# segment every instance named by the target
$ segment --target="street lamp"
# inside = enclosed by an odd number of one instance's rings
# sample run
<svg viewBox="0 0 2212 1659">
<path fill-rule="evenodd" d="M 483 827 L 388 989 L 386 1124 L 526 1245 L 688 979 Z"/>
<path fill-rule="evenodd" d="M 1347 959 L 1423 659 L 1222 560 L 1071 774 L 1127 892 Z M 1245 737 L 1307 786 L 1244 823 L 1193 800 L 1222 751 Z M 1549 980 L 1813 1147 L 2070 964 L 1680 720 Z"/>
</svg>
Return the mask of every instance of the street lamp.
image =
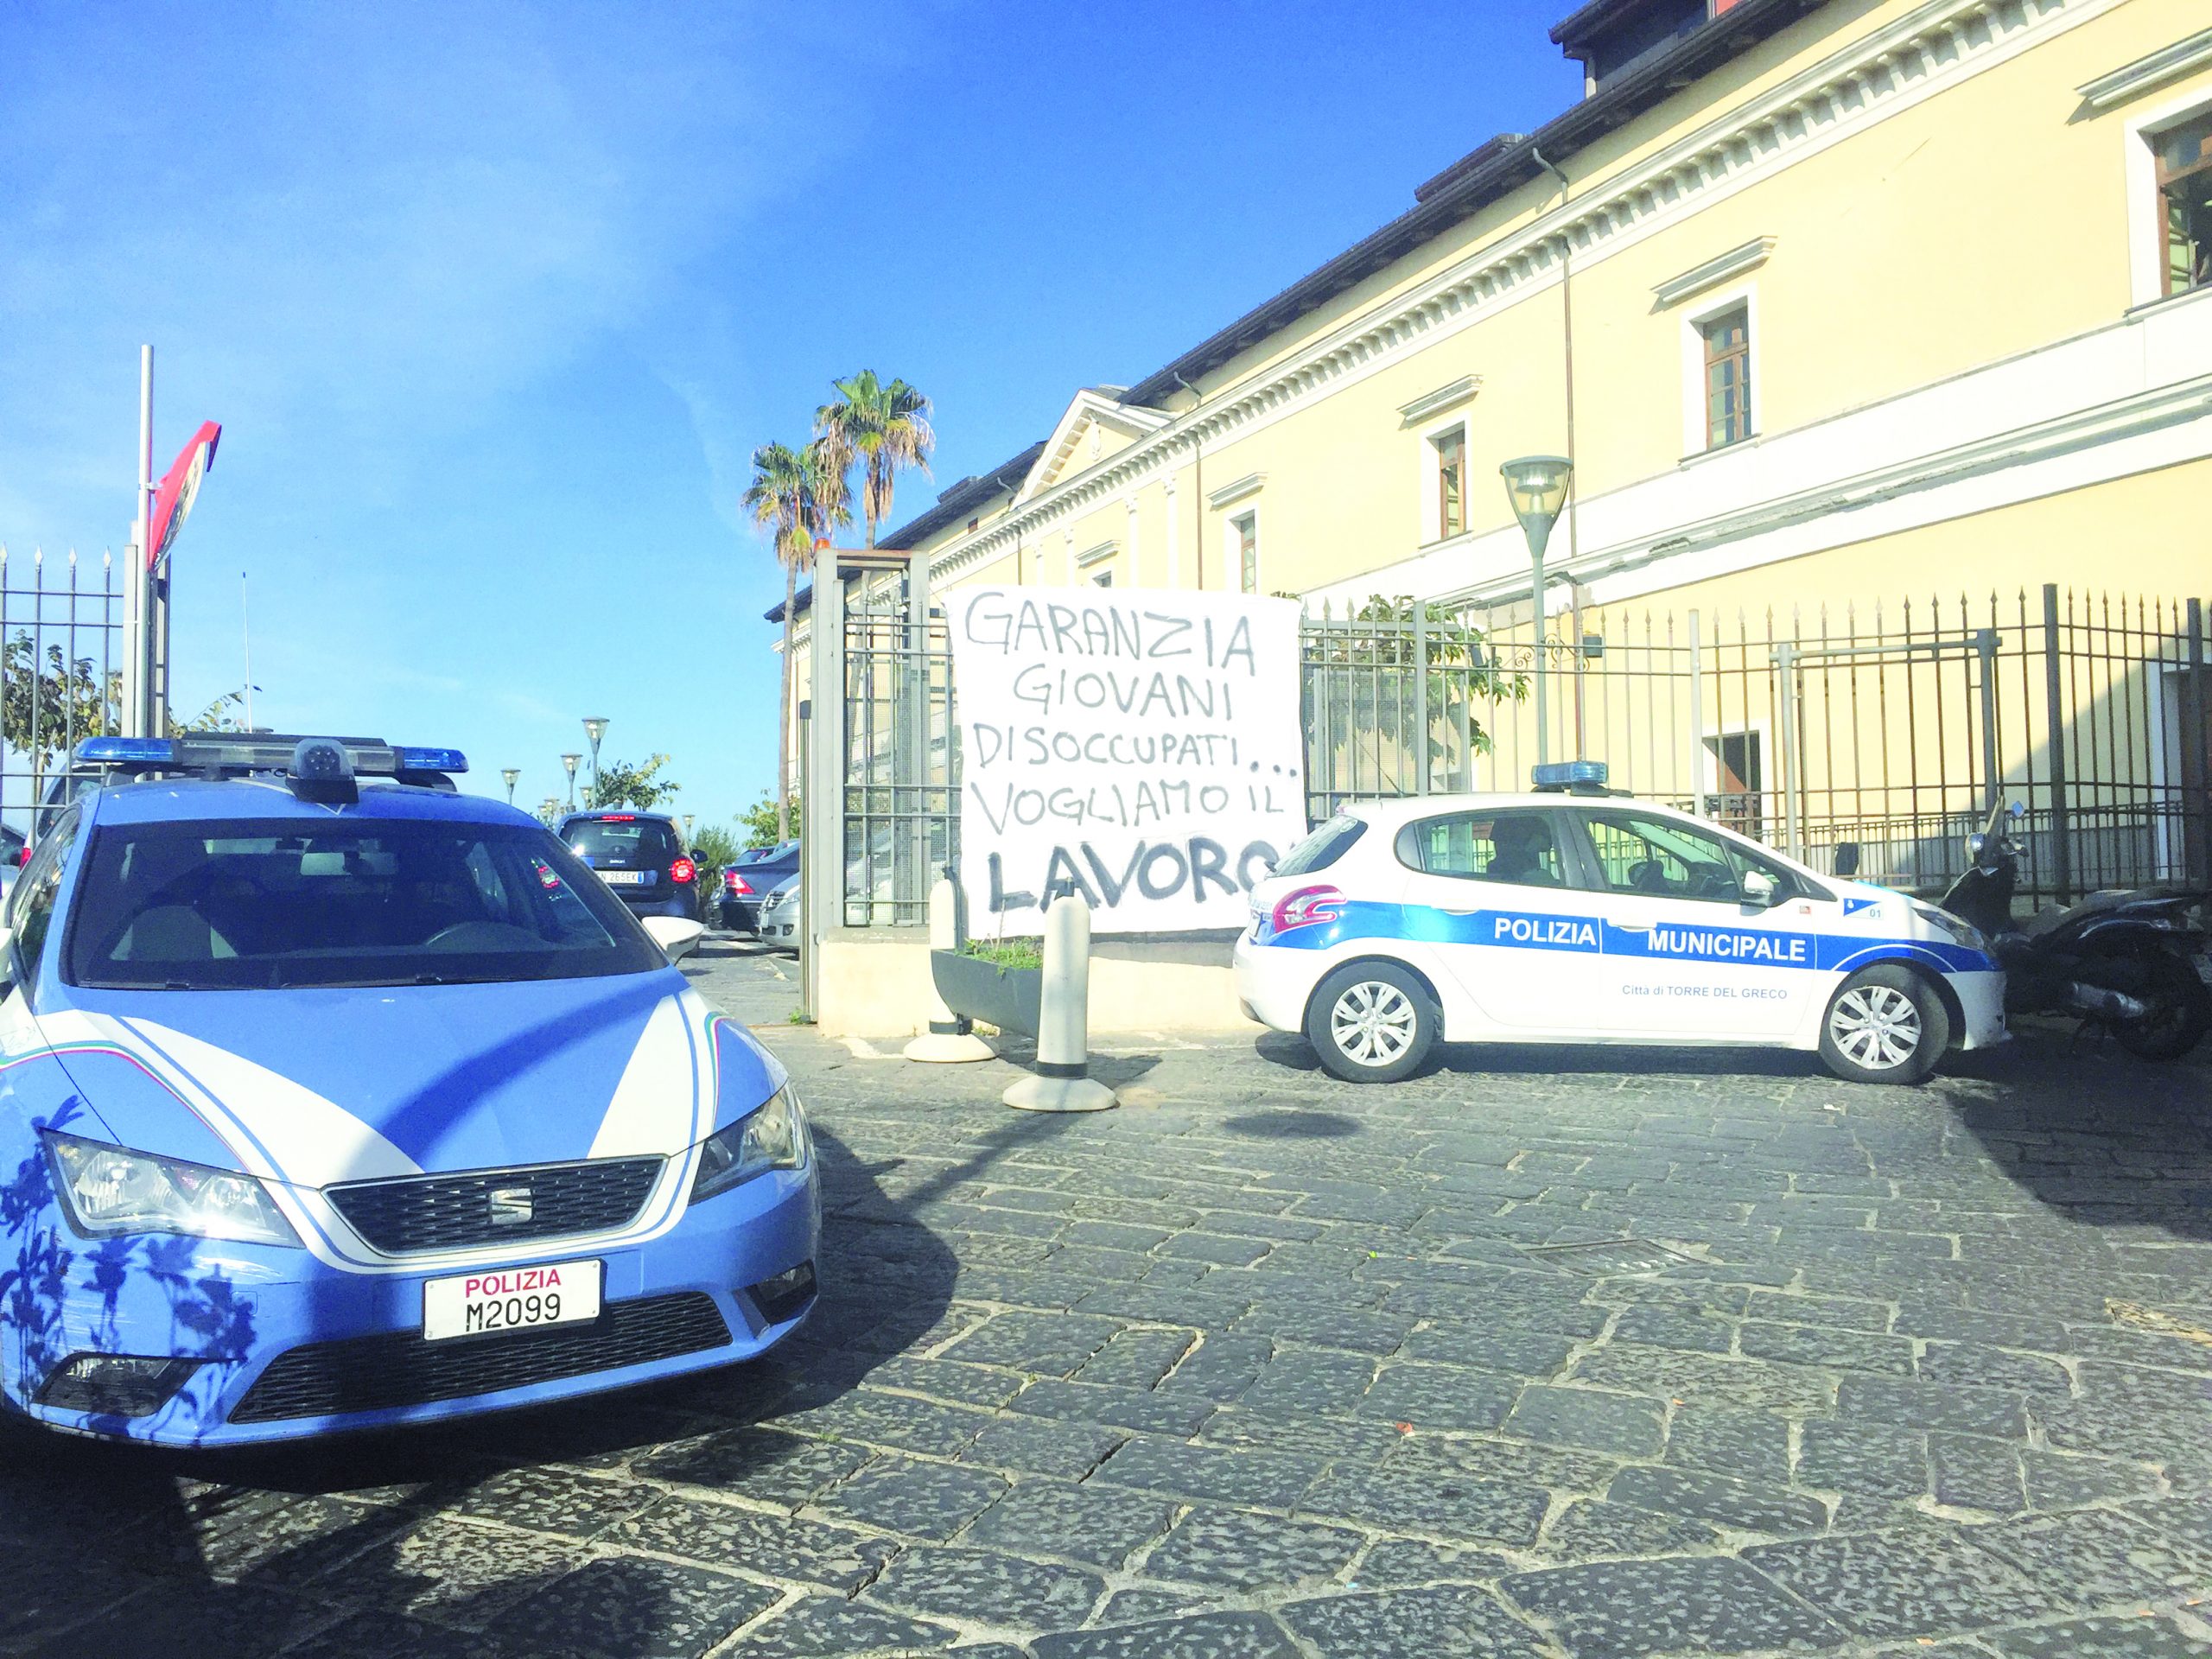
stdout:
<svg viewBox="0 0 2212 1659">
<path fill-rule="evenodd" d="M 578 752 L 569 752 L 562 754 L 560 758 L 568 778 L 569 809 L 573 811 L 575 804 L 575 781 L 578 767 L 582 757 Z"/>
<path fill-rule="evenodd" d="M 501 774 L 506 788 L 508 803 L 512 807 L 515 791 L 520 775 L 520 769 L 512 767 L 504 768 Z"/>
<path fill-rule="evenodd" d="M 599 755 L 601 741 L 609 722 L 606 717 L 585 717 L 582 721 L 589 746 L 591 763 L 591 798 L 594 805 L 599 804 L 600 785 L 600 770 Z"/>
<path fill-rule="evenodd" d="M 560 803 L 556 797 L 549 794 L 540 804 L 539 816 L 550 829 L 560 810 Z"/>
<path fill-rule="evenodd" d="M 1547 763 L 1548 746 L 1547 718 L 1545 582 L 1544 556 L 1550 532 L 1562 509 L 1573 473 L 1573 462 L 1557 455 L 1533 455 L 1507 461 L 1500 467 L 1511 505 L 1524 531 L 1532 562 L 1535 654 L 1535 690 L 1538 765 Z"/>
<path fill-rule="evenodd" d="M 688 847 L 691 841 L 696 815 L 687 812 L 682 817 L 685 842 Z"/>
</svg>

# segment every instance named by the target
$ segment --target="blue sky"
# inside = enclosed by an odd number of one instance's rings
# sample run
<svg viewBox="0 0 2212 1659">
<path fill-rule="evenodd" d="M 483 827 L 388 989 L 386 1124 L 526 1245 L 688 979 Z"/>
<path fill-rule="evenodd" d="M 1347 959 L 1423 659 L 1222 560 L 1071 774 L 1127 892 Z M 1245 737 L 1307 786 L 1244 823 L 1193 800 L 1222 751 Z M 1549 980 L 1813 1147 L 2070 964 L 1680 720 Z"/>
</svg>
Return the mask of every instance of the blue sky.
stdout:
<svg viewBox="0 0 2212 1659">
<path fill-rule="evenodd" d="M 1077 385 L 1135 380 L 1410 205 L 1413 186 L 1498 130 L 1528 130 L 1579 96 L 1580 77 L 1543 36 L 1570 0 L 1445 8 L 1201 0 L 1091 8 L 1006 3 L 199 5 L 9 0 L 0 20 L 0 537 L 12 550 L 120 548 L 130 522 L 138 342 L 156 343 L 157 469 L 205 417 L 226 423 L 219 462 L 176 551 L 176 705 L 189 710 L 242 682 L 239 573 L 249 573 L 258 723 L 464 747 L 484 791 L 517 765 L 524 804 L 556 791 L 584 714 L 609 716 L 608 757 L 670 753 L 683 810 L 717 821 L 758 798 L 774 772 L 775 661 L 761 612 L 781 597 L 781 575 L 736 505 L 756 442 L 802 438 L 831 378 L 866 365 L 909 379 L 937 401 L 934 477 L 901 480 L 894 521 L 1046 433 Z"/>
</svg>

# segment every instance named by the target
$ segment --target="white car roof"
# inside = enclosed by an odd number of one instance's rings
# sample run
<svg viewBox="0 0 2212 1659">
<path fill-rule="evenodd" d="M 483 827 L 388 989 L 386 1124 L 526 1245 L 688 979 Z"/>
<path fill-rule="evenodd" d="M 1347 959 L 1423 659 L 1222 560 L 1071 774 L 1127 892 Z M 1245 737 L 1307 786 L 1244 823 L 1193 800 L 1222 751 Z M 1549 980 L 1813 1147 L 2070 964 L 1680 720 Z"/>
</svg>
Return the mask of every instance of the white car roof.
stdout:
<svg viewBox="0 0 2212 1659">
<path fill-rule="evenodd" d="M 1471 792 L 1348 803 L 1342 810 L 1379 826 L 1395 827 L 1414 819 L 1458 810 L 1492 810 L 1516 807 L 1554 808 L 1568 805 L 1616 805 L 1674 817 L 1689 823 L 1701 822 L 1680 809 L 1624 795 L 1603 795 L 1563 791 Z"/>
</svg>

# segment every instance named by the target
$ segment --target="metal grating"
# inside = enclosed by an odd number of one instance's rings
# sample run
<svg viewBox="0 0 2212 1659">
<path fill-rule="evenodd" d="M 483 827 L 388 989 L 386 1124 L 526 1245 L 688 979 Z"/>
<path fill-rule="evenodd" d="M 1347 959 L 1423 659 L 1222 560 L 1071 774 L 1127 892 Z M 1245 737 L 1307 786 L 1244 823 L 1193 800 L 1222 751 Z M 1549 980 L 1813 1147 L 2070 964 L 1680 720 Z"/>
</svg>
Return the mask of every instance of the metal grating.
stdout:
<svg viewBox="0 0 2212 1659">
<path fill-rule="evenodd" d="M 664 1164 L 660 1157 L 643 1157 L 474 1172 L 334 1186 L 326 1194 L 342 1217 L 371 1246 L 385 1254 L 400 1255 L 565 1236 L 618 1229 L 634 1218 L 650 1195 Z M 527 1219 L 494 1220 L 493 1193 L 504 1194 L 499 1212 L 513 1218 L 518 1191 L 527 1191 Z"/>
<path fill-rule="evenodd" d="M 646 1363 L 724 1346 L 731 1341 L 729 1329 L 710 1295 L 693 1292 L 609 1304 L 591 1324 L 430 1344 L 414 1332 L 308 1344 L 283 1352 L 265 1370 L 229 1418 L 240 1424 L 385 1410 L 459 1399 Z"/>
<path fill-rule="evenodd" d="M 1646 1276 L 1691 1265 L 1708 1265 L 1696 1257 L 1654 1242 L 1630 1239 L 1544 1246 L 1518 1246 L 1522 1253 L 1538 1262 L 1592 1278 Z"/>
</svg>

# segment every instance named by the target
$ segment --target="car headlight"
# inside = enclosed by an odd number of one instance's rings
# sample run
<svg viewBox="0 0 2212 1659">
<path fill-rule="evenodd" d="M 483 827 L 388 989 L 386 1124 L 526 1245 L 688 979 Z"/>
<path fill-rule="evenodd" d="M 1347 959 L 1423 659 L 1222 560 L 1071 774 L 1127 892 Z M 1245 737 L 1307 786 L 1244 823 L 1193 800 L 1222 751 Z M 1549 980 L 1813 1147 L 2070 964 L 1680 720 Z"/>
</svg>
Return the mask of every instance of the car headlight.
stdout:
<svg viewBox="0 0 2212 1659">
<path fill-rule="evenodd" d="M 263 1182 L 251 1176 L 126 1150 L 111 1145 L 50 1132 L 43 1137 L 57 1170 L 59 1195 L 73 1228 L 86 1236 L 160 1232 L 297 1248 L 299 1237 L 271 1200 Z"/>
<path fill-rule="evenodd" d="M 1916 903 L 1911 906 L 1912 912 L 1922 920 L 1945 934 L 1955 943 L 1964 947 L 1987 954 L 1989 949 L 1987 938 L 1977 927 L 1947 912 L 1928 905 Z"/>
<path fill-rule="evenodd" d="M 698 1170 L 691 1197 L 696 1203 L 729 1190 L 772 1168 L 796 1169 L 804 1165 L 810 1150 L 805 1117 L 794 1092 L 787 1084 L 751 1114 L 701 1142 Z"/>
</svg>

